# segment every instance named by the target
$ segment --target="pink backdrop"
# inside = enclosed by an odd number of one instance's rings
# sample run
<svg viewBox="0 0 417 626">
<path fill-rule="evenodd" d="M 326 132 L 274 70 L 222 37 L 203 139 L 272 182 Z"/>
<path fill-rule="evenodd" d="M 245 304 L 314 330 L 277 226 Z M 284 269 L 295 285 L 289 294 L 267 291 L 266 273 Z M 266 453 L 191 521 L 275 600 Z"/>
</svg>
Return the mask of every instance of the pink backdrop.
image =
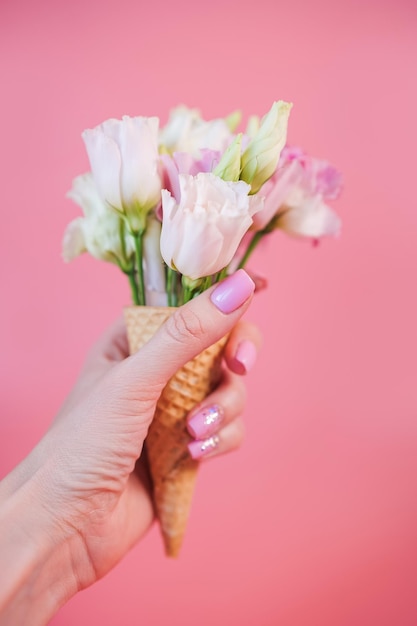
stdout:
<svg viewBox="0 0 417 626">
<path fill-rule="evenodd" d="M 417 42 L 417 5 L 411 1 L 258 0 L 254 2 L 215 0 L 206 3 L 118 0 L 2 0 L 0 7 L 1 143 L 1 363 L 0 474 L 8 472 L 39 439 L 71 386 L 87 348 L 129 299 L 128 288 L 117 270 L 85 257 L 66 267 L 59 258 L 63 228 L 78 210 L 64 197 L 73 177 L 88 167 L 80 132 L 112 116 L 158 114 L 165 123 L 169 108 L 181 102 L 199 107 L 207 118 L 241 108 L 245 115 L 266 111 L 275 98 L 294 101 L 289 138 L 315 155 L 328 158 L 344 172 L 345 190 L 337 207 L 344 221 L 343 237 L 315 248 L 277 235 L 254 260 L 251 267 L 270 276 L 270 290 L 258 296 L 248 316 L 260 325 L 267 339 L 256 369 L 248 380 L 250 398 L 245 416 L 248 435 L 243 450 L 203 467 L 184 549 L 179 562 L 165 560 L 156 528 L 105 580 L 74 598 L 53 620 L 53 626 L 76 624 L 181 625 L 410 626 L 417 624 L 417 369 L 416 292 L 417 230 L 415 137 Z"/>
</svg>

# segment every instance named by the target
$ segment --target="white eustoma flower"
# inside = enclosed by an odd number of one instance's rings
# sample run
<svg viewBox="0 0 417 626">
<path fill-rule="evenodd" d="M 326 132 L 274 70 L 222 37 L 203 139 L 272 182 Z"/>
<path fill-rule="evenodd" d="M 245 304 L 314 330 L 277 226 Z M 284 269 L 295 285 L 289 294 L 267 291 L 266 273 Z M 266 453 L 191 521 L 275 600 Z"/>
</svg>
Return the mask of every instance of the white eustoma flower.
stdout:
<svg viewBox="0 0 417 626">
<path fill-rule="evenodd" d="M 98 192 L 91 174 L 91 172 L 74 178 L 72 189 L 66 195 L 82 208 L 85 217 L 78 217 L 67 226 L 63 240 L 63 257 L 66 262 L 70 261 L 84 252 L 88 252 L 97 259 L 124 265 L 129 262 L 134 252 L 132 236 L 125 236 L 122 244 L 123 226 L 120 217 L 104 203 Z"/>
<path fill-rule="evenodd" d="M 233 139 L 233 135 L 227 120 L 220 118 L 207 121 L 202 118 L 198 109 L 191 109 L 185 106 L 181 105 L 171 111 L 168 122 L 160 131 L 159 142 L 163 146 L 171 153 L 178 152 L 187 152 L 197 158 L 201 149 L 217 150 L 223 152 Z"/>
<path fill-rule="evenodd" d="M 161 240 L 161 253 L 166 263 L 187 277 L 194 280 L 217 273 L 229 264 L 237 249 L 242 238 L 252 224 L 252 215 L 262 207 L 262 198 L 248 196 L 251 187 L 242 181 L 235 182 L 225 181 L 211 173 L 200 173 L 195 176 L 181 174 L 179 178 L 180 188 L 180 200 L 178 204 L 167 189 L 162 191 L 163 218 Z"/>
<path fill-rule="evenodd" d="M 124 215 L 132 232 L 144 231 L 147 213 L 160 201 L 161 183 L 158 166 L 158 131 L 159 121 L 157 117 L 133 117 L 124 116 L 122 120 L 110 119 L 93 129 L 85 130 L 82 135 L 88 154 L 94 179 L 100 196 L 110 207 Z"/>
<path fill-rule="evenodd" d="M 69 262 L 81 255 L 82 253 L 87 252 L 87 249 L 82 225 L 85 218 L 78 217 L 68 224 L 65 230 L 62 243 L 62 256 L 65 262 Z"/>
</svg>

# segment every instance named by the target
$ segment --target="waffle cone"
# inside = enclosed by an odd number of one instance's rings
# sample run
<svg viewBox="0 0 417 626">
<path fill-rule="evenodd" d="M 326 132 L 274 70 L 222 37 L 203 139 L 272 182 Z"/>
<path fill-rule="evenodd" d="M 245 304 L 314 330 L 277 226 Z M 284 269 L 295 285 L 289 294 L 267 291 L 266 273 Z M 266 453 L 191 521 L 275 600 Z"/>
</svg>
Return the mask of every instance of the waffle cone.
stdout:
<svg viewBox="0 0 417 626">
<path fill-rule="evenodd" d="M 153 488 L 154 504 L 164 540 L 166 555 L 173 557 L 178 556 L 185 532 L 193 495 L 197 473 L 198 463 L 189 456 L 187 445 L 191 439 L 186 430 L 186 416 L 193 407 L 200 402 L 212 391 L 219 381 L 222 352 L 226 341 L 226 337 L 205 350 L 179 370 L 170 380 L 164 389 L 157 404 L 155 415 L 148 432 L 146 445 Z M 155 333 L 175 309 L 170 307 L 135 306 L 125 308 L 125 319 L 130 350 L 131 354 L 139 350 Z"/>
</svg>

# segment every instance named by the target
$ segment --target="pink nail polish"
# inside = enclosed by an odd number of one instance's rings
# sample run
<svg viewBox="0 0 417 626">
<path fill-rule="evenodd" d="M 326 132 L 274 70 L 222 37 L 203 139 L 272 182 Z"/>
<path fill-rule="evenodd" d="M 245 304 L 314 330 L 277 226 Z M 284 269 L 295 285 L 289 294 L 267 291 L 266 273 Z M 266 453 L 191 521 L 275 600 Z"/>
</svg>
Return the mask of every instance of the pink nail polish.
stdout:
<svg viewBox="0 0 417 626">
<path fill-rule="evenodd" d="M 238 270 L 218 284 L 210 296 L 212 302 L 219 310 L 226 314 L 231 313 L 240 307 L 251 296 L 254 291 L 255 285 L 252 280 L 244 270 Z"/>
<path fill-rule="evenodd" d="M 242 340 L 238 345 L 235 355 L 235 360 L 237 367 L 235 371 L 240 374 L 243 375 L 249 372 L 252 368 L 255 363 L 257 356 L 257 351 L 255 345 L 251 341 L 247 340 Z"/>
<path fill-rule="evenodd" d="M 217 435 L 213 435 L 213 436 L 209 438 L 202 441 L 194 441 L 188 444 L 188 449 L 190 454 L 193 459 L 197 460 L 215 450 L 219 443 L 219 438 Z"/>
<path fill-rule="evenodd" d="M 194 415 L 191 415 L 188 420 L 187 428 L 191 435 L 197 439 L 202 439 L 208 437 L 215 431 L 222 422 L 224 418 L 224 413 L 222 408 L 217 405 L 200 408 Z"/>
</svg>

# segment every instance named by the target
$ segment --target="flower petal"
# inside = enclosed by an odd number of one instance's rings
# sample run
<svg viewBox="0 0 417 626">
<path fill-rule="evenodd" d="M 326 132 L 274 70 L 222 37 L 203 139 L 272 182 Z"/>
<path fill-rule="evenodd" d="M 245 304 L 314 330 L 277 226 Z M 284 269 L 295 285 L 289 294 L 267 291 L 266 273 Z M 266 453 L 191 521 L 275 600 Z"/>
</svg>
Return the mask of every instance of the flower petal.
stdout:
<svg viewBox="0 0 417 626">
<path fill-rule="evenodd" d="M 159 199 L 161 184 L 158 169 L 158 147 L 157 140 L 158 118 L 149 119 L 140 117 L 132 118 L 125 116 L 120 123 L 120 145 L 121 161 L 120 184 L 123 203 L 126 208 L 137 204 L 146 211 L 156 205 Z"/>
<path fill-rule="evenodd" d="M 62 245 L 62 256 L 65 262 L 69 262 L 86 251 L 86 247 L 83 229 L 84 218 L 79 217 L 68 224 L 64 233 Z"/>
<path fill-rule="evenodd" d="M 341 225 L 341 220 L 335 212 L 323 202 L 320 196 L 313 197 L 298 206 L 289 207 L 282 212 L 277 221 L 277 227 L 292 235 L 297 236 L 315 238 L 319 238 L 325 236 L 336 236 L 340 233 Z"/>
<path fill-rule="evenodd" d="M 121 209 L 122 203 L 120 188 L 120 182 L 121 156 L 117 143 L 110 137 L 104 134 L 102 130 L 99 128 L 85 130 L 82 135 L 86 147 L 92 170 L 92 174 L 101 198 L 111 206 Z"/>
</svg>

